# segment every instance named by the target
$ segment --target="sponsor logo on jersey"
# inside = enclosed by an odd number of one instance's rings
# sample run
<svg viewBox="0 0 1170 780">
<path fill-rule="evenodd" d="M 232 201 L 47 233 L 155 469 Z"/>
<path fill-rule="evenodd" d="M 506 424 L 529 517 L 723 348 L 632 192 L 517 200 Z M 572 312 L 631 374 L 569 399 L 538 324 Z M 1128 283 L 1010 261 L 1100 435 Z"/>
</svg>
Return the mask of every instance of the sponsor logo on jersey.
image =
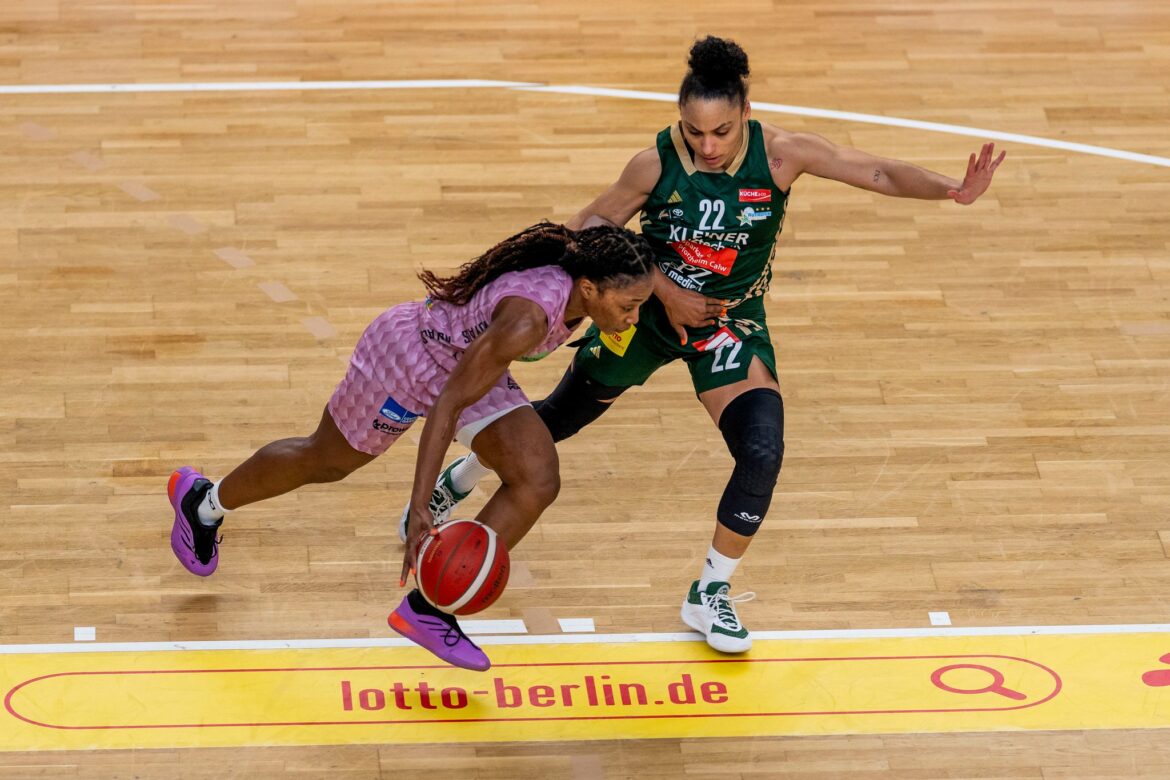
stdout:
<svg viewBox="0 0 1170 780">
<path fill-rule="evenodd" d="M 668 199 L 668 203 L 682 203 L 682 198 L 676 190 L 672 192 L 672 193 Z"/>
<path fill-rule="evenodd" d="M 625 355 L 630 343 L 636 332 L 636 326 L 631 325 L 627 330 L 617 333 L 608 333 L 602 332 L 600 337 L 602 342 L 608 349 L 616 354 L 620 357 Z"/>
<path fill-rule="evenodd" d="M 588 352 L 596 359 L 600 357 L 600 346 L 594 346 L 589 348 Z"/>
<path fill-rule="evenodd" d="M 717 248 L 721 248 L 727 244 L 734 244 L 747 247 L 751 234 L 746 232 L 720 232 L 709 230 L 688 229 L 685 225 L 668 224 L 669 231 L 668 242 L 681 242 L 690 240 L 699 241 Z"/>
<path fill-rule="evenodd" d="M 406 430 L 406 426 L 395 426 L 375 418 L 372 423 L 372 428 L 380 432 L 395 435 L 402 435 Z"/>
<path fill-rule="evenodd" d="M 391 397 L 388 397 L 380 410 L 380 415 L 398 423 L 405 425 L 409 424 L 418 419 L 419 415 L 407 410 Z"/>
<path fill-rule="evenodd" d="M 757 210 L 750 206 L 746 206 L 740 213 L 738 217 L 740 226 L 751 225 L 758 221 L 764 220 L 770 217 L 772 213 L 771 210 Z"/>
<path fill-rule="evenodd" d="M 697 291 L 701 291 L 706 283 L 703 279 L 704 276 L 709 276 L 712 272 L 701 269 L 694 270 L 691 275 L 684 274 L 671 263 L 660 263 L 659 267 L 662 272 L 676 284 L 684 289 Z"/>
<path fill-rule="evenodd" d="M 739 337 L 731 330 L 727 326 L 723 326 L 709 338 L 704 340 L 698 341 L 693 343 L 694 348 L 704 352 L 716 350 L 726 345 L 741 341 Z"/>
<path fill-rule="evenodd" d="M 744 203 L 771 202 L 772 198 L 772 194 L 770 190 L 764 189 L 739 189 L 739 202 Z"/>
<path fill-rule="evenodd" d="M 688 265 L 704 269 L 723 276 L 729 276 L 738 257 L 738 250 L 730 247 L 717 249 L 697 241 L 685 240 L 669 244 Z"/>
</svg>

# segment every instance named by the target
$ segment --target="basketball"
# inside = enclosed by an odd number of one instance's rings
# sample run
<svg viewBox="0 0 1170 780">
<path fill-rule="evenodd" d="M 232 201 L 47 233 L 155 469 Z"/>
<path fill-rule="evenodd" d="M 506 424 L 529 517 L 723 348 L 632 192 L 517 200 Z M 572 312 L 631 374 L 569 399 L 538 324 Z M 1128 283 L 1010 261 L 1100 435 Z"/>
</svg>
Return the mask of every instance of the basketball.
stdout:
<svg viewBox="0 0 1170 780">
<path fill-rule="evenodd" d="M 424 598 L 443 611 L 459 615 L 473 614 L 489 607 L 504 590 L 509 576 L 509 556 L 506 548 L 494 530 L 474 520 L 450 520 L 437 527 L 437 535 L 427 537 L 420 546 L 415 568 L 416 581 Z"/>
</svg>

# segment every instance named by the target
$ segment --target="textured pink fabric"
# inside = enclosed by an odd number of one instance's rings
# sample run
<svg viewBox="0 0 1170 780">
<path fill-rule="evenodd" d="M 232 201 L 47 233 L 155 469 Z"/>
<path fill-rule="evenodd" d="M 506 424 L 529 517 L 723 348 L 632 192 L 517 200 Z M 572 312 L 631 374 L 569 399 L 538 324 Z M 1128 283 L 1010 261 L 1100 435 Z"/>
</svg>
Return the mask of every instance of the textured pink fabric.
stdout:
<svg viewBox="0 0 1170 780">
<path fill-rule="evenodd" d="M 351 447 L 375 456 L 385 451 L 412 425 L 414 416 L 427 416 L 463 352 L 489 326 L 493 310 L 504 297 L 517 296 L 534 301 L 544 309 L 550 326 L 548 335 L 537 348 L 520 359 L 536 361 L 566 341 L 572 333 L 564 324 L 564 312 L 573 285 L 570 276 L 558 266 L 543 266 L 535 269 L 506 273 L 480 290 L 465 307 L 431 300 L 397 305 L 380 314 L 367 328 L 357 344 L 347 372 L 328 403 L 330 414 Z M 509 371 L 485 395 L 460 414 L 458 429 L 496 412 L 529 402 Z"/>
</svg>

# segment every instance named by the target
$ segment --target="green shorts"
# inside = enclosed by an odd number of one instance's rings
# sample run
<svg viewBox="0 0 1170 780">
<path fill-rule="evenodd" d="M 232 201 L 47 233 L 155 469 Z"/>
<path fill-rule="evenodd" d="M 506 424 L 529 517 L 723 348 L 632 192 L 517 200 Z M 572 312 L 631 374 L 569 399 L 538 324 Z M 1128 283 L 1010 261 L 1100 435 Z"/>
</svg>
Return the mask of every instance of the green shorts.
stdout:
<svg viewBox="0 0 1170 780">
<path fill-rule="evenodd" d="M 580 347 L 574 358 L 575 369 L 584 371 L 587 376 L 604 385 L 624 388 L 643 384 L 657 369 L 676 359 L 686 361 L 696 395 L 746 379 L 753 357 L 758 356 L 775 378 L 777 372 L 774 352 L 765 322 L 762 300 L 747 301 L 732 312 L 735 317 L 720 321 L 714 326 L 687 329 L 689 343 L 681 345 L 677 334 L 671 326 L 661 303 L 655 298 L 651 298 L 640 308 L 638 324 L 625 333 L 614 335 L 601 333 L 594 324 L 589 328 L 584 338 L 574 343 Z"/>
</svg>

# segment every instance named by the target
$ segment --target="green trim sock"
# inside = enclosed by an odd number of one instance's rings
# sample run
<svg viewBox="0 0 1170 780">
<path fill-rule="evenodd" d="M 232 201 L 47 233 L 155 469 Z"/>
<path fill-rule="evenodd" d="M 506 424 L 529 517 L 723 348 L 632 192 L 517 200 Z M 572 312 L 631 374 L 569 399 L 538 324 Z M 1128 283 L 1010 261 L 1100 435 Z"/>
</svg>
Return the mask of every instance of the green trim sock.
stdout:
<svg viewBox="0 0 1170 780">
<path fill-rule="evenodd" d="M 450 473 L 451 484 L 459 494 L 469 494 L 475 487 L 479 481 L 492 472 L 492 471 L 482 464 L 474 452 L 472 452 L 453 468 Z"/>
<path fill-rule="evenodd" d="M 699 580 L 698 590 L 703 590 L 711 582 L 730 582 L 731 578 L 740 562 L 741 558 L 734 559 L 724 555 L 715 550 L 714 546 L 710 546 Z"/>
</svg>

